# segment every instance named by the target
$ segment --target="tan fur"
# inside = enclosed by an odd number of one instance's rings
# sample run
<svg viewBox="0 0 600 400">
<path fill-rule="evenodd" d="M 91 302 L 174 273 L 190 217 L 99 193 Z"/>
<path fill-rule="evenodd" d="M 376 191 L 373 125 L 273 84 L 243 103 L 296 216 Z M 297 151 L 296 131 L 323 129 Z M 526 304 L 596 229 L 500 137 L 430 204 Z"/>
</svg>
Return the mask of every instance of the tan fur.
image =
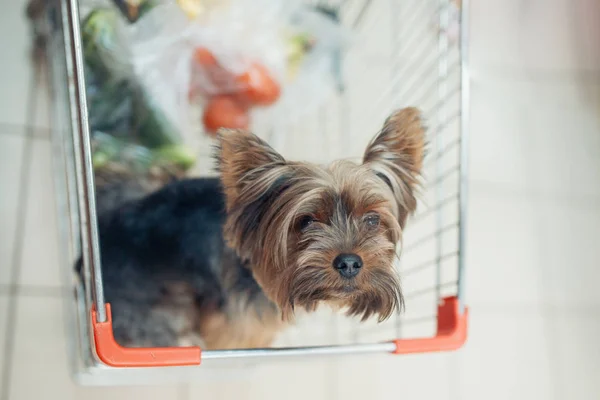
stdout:
<svg viewBox="0 0 600 400">
<path fill-rule="evenodd" d="M 203 315 L 199 321 L 200 331 L 200 335 L 203 340 L 205 349 L 220 349 L 253 348 L 268 347 L 274 339 L 276 334 L 285 326 L 280 317 L 276 312 L 261 316 L 257 314 L 254 309 L 250 308 L 245 311 L 247 312 L 239 313 L 234 311 L 232 314 L 219 312 L 210 313 Z"/>
<path fill-rule="evenodd" d="M 254 296 L 249 292 L 234 290 L 233 285 L 239 281 L 239 270 L 234 268 L 226 268 L 223 272 L 223 280 L 226 289 L 230 294 L 226 299 L 226 303 L 223 309 L 204 312 L 198 321 L 198 330 L 203 340 L 204 348 L 209 350 L 214 349 L 255 348 L 268 346 L 274 339 L 277 333 L 283 328 L 284 324 L 276 307 L 263 296 Z M 233 264 L 234 254 L 227 251 L 225 264 Z"/>
</svg>

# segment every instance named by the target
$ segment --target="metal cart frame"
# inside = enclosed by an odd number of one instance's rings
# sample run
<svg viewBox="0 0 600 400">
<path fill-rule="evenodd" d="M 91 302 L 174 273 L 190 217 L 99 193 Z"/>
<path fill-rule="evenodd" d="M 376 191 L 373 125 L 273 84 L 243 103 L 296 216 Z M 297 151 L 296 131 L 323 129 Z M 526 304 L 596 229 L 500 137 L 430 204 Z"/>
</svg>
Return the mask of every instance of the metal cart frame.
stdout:
<svg viewBox="0 0 600 400">
<path fill-rule="evenodd" d="M 65 268 L 68 280 L 74 287 L 74 297 L 67 303 L 67 331 L 75 337 L 70 348 L 73 371 L 81 383 L 116 382 L 124 376 L 118 371 L 129 370 L 127 381 L 145 376 L 141 367 L 153 367 L 154 376 L 172 373 L 181 376 L 181 371 L 190 369 L 175 367 L 205 364 L 217 365 L 212 361 L 244 359 L 286 358 L 303 355 L 333 355 L 367 353 L 384 353 L 401 354 L 456 350 L 466 341 L 468 311 L 464 302 L 465 230 L 467 207 L 468 127 L 469 91 L 467 56 L 468 1 L 463 0 L 460 15 L 459 63 L 460 73 L 460 101 L 458 119 L 459 137 L 449 145 L 456 146 L 459 156 L 459 163 L 456 169 L 459 181 L 456 202 L 458 242 L 456 252 L 456 293 L 451 296 L 441 297 L 439 274 L 436 282 L 439 304 L 437 310 L 437 328 L 434 337 L 410 339 L 399 339 L 373 343 L 275 348 L 202 351 L 198 348 L 169 348 L 127 349 L 118 345 L 112 335 L 110 308 L 105 302 L 102 283 L 102 273 L 94 196 L 94 178 L 92 164 L 80 22 L 79 5 L 77 0 L 61 0 L 59 5 L 49 10 L 54 32 L 49 43 L 55 102 L 53 138 L 59 213 L 61 220 L 61 240 L 64 264 L 69 266 L 76 255 L 82 255 L 86 282 L 92 282 L 91 291 L 86 291 L 73 281 L 72 267 Z M 438 50 L 441 54 L 448 50 L 448 39 L 439 34 Z M 439 75 L 448 73 L 448 62 L 440 59 L 436 65 Z M 371 1 L 366 0 L 354 22 L 359 23 Z M 440 28 L 448 25 L 448 15 L 442 11 L 439 18 Z M 437 147 L 433 160 L 445 153 L 446 147 Z M 446 87 L 442 84 L 437 86 L 438 96 L 445 96 Z M 433 262 L 439 264 L 445 256 L 438 252 Z M 442 125 L 450 117 L 438 115 Z M 445 227 L 438 225 L 437 236 L 442 234 Z M 445 199 L 433 207 L 443 207 Z M 450 1 L 441 0 L 441 6 Z"/>
</svg>

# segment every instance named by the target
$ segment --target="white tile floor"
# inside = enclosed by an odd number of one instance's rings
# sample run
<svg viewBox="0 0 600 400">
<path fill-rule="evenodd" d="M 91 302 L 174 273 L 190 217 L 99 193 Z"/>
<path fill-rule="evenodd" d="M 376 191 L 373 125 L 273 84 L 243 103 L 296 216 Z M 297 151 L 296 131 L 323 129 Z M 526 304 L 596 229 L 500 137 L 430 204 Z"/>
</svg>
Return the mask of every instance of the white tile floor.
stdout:
<svg viewBox="0 0 600 400">
<path fill-rule="evenodd" d="M 471 308 L 470 337 L 465 349 L 453 354 L 400 357 L 367 357 L 352 362 L 326 361 L 260 368 L 252 381 L 143 388 L 78 388 L 70 381 L 67 369 L 58 265 L 53 194 L 43 87 L 32 93 L 39 102 L 37 118 L 27 114 L 29 89 L 33 81 L 27 58 L 27 28 L 22 9 L 23 2 L 4 2 L 0 19 L 3 55 L 0 79 L 0 366 L 0 400 L 60 399 L 201 398 L 231 399 L 238 398 L 291 398 L 338 399 L 370 398 L 449 399 L 600 399 L 598 364 L 600 357 L 600 267 L 600 104 L 600 0 L 489 0 L 472 2 L 471 51 L 472 91 L 470 207 L 468 260 L 468 301 Z"/>
</svg>

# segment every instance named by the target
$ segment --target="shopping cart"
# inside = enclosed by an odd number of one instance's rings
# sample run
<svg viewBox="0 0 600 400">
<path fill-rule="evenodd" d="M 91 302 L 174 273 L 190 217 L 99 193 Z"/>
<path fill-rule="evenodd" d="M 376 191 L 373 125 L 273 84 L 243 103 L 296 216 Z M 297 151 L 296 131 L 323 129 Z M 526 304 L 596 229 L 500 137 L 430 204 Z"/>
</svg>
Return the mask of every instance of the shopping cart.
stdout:
<svg viewBox="0 0 600 400">
<path fill-rule="evenodd" d="M 451 0 L 335 0 L 322 2 L 336 11 L 344 25 L 353 29 L 363 46 L 349 49 L 343 58 L 344 87 L 316 112 L 304 119 L 301 126 L 279 121 L 270 130 L 269 141 L 279 147 L 297 149 L 299 158 L 312 157 L 310 161 L 326 161 L 344 156 L 357 157 L 383 120 L 394 108 L 417 105 L 423 111 L 428 123 L 429 152 L 424 163 L 425 184 L 417 214 L 410 220 L 405 233 L 399 270 L 405 293 L 406 311 L 381 324 L 369 321 L 363 323 L 329 312 L 320 312 L 299 321 L 297 325 L 285 332 L 273 348 L 202 351 L 198 348 L 125 349 L 113 340 L 109 307 L 104 302 L 94 195 L 94 184 L 84 74 L 78 0 L 54 1 L 48 12 L 50 35 L 48 44 L 54 101 L 53 147 L 55 155 L 56 183 L 61 229 L 62 262 L 68 284 L 73 288 L 73 295 L 66 303 L 68 330 L 73 371 L 82 383 L 90 383 L 156 379 L 167 375 L 186 376 L 200 369 L 209 371 L 260 362 L 268 358 L 283 358 L 315 355 L 326 356 L 377 352 L 395 354 L 420 353 L 455 350 L 463 345 L 467 332 L 467 309 L 464 302 L 465 236 L 468 142 L 467 1 Z M 79 284 L 73 270 L 74 261 L 82 255 L 85 285 Z M 295 144 L 301 135 L 303 143 L 312 143 L 310 154 Z"/>
</svg>

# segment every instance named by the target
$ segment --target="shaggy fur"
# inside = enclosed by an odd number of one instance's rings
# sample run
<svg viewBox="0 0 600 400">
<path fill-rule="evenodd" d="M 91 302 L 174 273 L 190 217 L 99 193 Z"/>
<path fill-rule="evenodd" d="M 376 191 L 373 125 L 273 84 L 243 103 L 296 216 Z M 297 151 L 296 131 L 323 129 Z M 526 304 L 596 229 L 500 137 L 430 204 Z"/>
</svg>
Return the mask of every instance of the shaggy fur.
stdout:
<svg viewBox="0 0 600 400">
<path fill-rule="evenodd" d="M 218 136 L 217 160 L 221 179 L 193 179 L 178 181 L 144 197 L 127 195 L 125 203 L 102 213 L 99 218 L 101 253 L 105 294 L 112 306 L 115 338 L 124 346 L 171 346 L 185 344 L 199 344 L 208 349 L 268 346 L 283 327 L 292 320 L 296 309 L 312 311 L 321 303 L 326 303 L 364 320 L 375 315 L 381 322 L 403 306 L 402 292 L 393 264 L 406 219 L 416 208 L 415 196 L 424 152 L 424 131 L 418 110 L 408 107 L 395 113 L 387 119 L 381 131 L 368 146 L 361 164 L 341 160 L 327 166 L 288 161 L 255 135 L 244 131 L 222 131 Z M 339 263 L 340 255 L 352 255 L 355 264 Z M 120 196 L 106 195 L 113 201 Z M 347 268 L 353 268 L 354 275 L 349 274 Z"/>
</svg>

